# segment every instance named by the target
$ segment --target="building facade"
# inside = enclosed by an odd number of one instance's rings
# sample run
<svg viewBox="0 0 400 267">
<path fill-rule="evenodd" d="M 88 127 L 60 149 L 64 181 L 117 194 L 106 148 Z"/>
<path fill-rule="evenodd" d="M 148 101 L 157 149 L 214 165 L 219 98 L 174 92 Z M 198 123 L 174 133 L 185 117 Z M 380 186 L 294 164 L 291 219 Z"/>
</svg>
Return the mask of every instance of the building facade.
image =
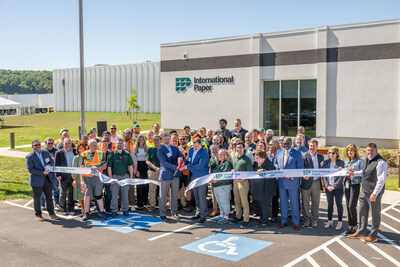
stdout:
<svg viewBox="0 0 400 267">
<path fill-rule="evenodd" d="M 323 145 L 345 145 L 352 143 L 364 147 L 370 142 L 375 142 L 380 146 L 398 148 L 400 139 L 400 82 L 400 19 L 324 27 L 273 33 L 255 34 L 243 36 L 164 44 L 161 45 L 161 127 L 182 129 L 185 124 L 197 129 L 202 126 L 216 130 L 220 118 L 227 118 L 229 130 L 233 128 L 233 123 L 236 118 L 240 118 L 244 128 L 249 130 L 260 127 L 273 129 L 276 135 L 294 136 L 299 125 L 305 126 L 307 135 L 318 138 Z"/>
<path fill-rule="evenodd" d="M 160 113 L 161 109 L 160 87 L 160 62 L 146 62 L 146 63 L 119 65 L 104 65 L 85 68 L 85 101 L 86 111 L 91 112 L 126 112 L 127 108 L 127 99 L 130 95 L 131 88 L 138 90 L 138 101 L 141 108 L 141 112 L 148 113 Z M 55 111 L 80 111 L 80 68 L 73 68 L 71 69 L 61 69 L 53 70 L 53 87 Z"/>
</svg>

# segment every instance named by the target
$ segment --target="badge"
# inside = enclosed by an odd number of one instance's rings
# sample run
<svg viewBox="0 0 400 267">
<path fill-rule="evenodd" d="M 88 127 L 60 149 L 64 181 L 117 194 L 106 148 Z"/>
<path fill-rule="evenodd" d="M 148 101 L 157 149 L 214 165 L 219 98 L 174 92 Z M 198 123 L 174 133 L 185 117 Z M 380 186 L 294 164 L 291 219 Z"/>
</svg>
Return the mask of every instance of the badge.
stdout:
<svg viewBox="0 0 400 267">
<path fill-rule="evenodd" d="M 172 157 L 172 153 L 170 151 L 167 155 L 167 157 Z"/>
<path fill-rule="evenodd" d="M 345 184 L 345 188 L 348 189 L 350 188 L 350 181 L 347 181 Z"/>
<path fill-rule="evenodd" d="M 48 159 L 47 157 L 45 160 L 46 163 L 49 163 L 50 161 L 49 157 Z"/>
<path fill-rule="evenodd" d="M 190 163 L 191 162 L 191 158 L 189 157 L 187 157 L 186 160 Z"/>
</svg>

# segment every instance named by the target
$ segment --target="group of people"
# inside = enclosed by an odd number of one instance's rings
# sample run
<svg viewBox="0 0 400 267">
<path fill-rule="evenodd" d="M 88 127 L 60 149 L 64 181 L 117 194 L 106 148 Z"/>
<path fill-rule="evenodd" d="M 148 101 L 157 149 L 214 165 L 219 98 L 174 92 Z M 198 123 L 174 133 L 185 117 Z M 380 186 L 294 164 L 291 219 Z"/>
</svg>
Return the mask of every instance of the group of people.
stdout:
<svg viewBox="0 0 400 267">
<path fill-rule="evenodd" d="M 98 137 L 95 127 L 78 142 L 70 139 L 68 129 L 62 129 L 58 141 L 50 137 L 45 139 L 45 148 L 41 149 L 41 143 L 38 139 L 32 142 L 33 151 L 25 158 L 30 175 L 29 183 L 33 189 L 36 220 L 43 221 L 42 210 L 46 208 L 51 218 L 56 219 L 54 203 L 64 215 L 75 211 L 75 204 L 79 202 L 83 221 L 89 220 L 91 203 L 95 203 L 101 219 L 105 219 L 109 216 L 116 217 L 120 209 L 125 216 L 129 216 L 129 212 L 146 208 L 152 213 L 158 205 L 160 219 L 166 220 L 169 207 L 172 219 L 180 219 L 178 211 L 182 208 L 187 212 L 196 211 L 191 218 L 203 224 L 208 216 L 214 217 L 215 222 L 221 224 L 239 224 L 241 228 L 248 228 L 251 210 L 260 217 L 257 227 L 267 227 L 277 220 L 280 212 L 279 228 L 287 227 L 291 215 L 294 230 L 300 230 L 300 220 L 304 221 L 303 227 L 318 227 L 321 191 L 325 191 L 328 204 L 328 219 L 323 227 L 339 230 L 343 228 L 343 195 L 345 195 L 348 221 L 347 234 L 351 237 L 364 237 L 367 242 L 375 242 L 380 223 L 380 203 L 386 179 L 387 163 L 378 153 L 376 144 L 370 143 L 367 148 L 368 157 L 361 160 L 356 145 L 348 145 L 345 150 L 346 158 L 342 161 L 338 148 L 330 146 L 327 160 L 318 151 L 318 141 L 305 135 L 305 128 L 300 126 L 294 140 L 284 136 L 274 139 L 274 130 L 261 128 L 248 131 L 242 128 L 241 119 L 234 120 L 234 130 L 227 130 L 227 120 L 221 119 L 219 123 L 220 127 L 215 131 L 201 127 L 198 131 L 185 125 L 183 132 L 179 134 L 174 130 L 162 133 L 157 123 L 144 135 L 137 123 L 130 129 L 125 129 L 122 136 L 118 136 L 117 127 L 112 125 Z M 255 171 L 259 173 L 270 170 L 301 169 L 316 169 L 320 168 L 346 170 L 347 176 L 317 177 L 296 177 L 222 180 L 214 179 L 208 184 L 201 185 L 185 192 L 189 183 L 195 179 L 213 173 Z M 91 168 L 117 180 L 131 178 L 148 179 L 159 182 L 159 186 L 155 183 L 121 186 L 115 182 L 103 184 L 96 174 L 53 173 L 45 169 L 46 165 L 55 166 Z M 367 237 L 368 211 L 372 211 L 372 231 Z M 209 215 L 207 193 L 211 188 L 213 211 Z M 337 224 L 333 223 L 334 203 L 337 208 Z M 360 200 L 360 223 L 358 227 L 357 204 Z M 232 203 L 234 207 L 234 219 L 230 218 Z"/>
</svg>

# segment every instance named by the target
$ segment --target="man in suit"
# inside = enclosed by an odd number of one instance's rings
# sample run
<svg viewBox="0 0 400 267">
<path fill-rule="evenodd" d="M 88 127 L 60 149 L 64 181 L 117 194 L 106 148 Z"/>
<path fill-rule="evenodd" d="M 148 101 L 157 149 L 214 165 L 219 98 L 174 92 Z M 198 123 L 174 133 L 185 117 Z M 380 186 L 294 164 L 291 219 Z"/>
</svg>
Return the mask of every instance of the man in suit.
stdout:
<svg viewBox="0 0 400 267">
<path fill-rule="evenodd" d="M 73 188 L 72 184 L 73 180 L 71 174 L 67 173 L 56 173 L 56 177 L 60 185 L 60 197 L 59 204 L 61 211 L 65 216 L 69 212 L 74 212 L 73 192 Z M 72 167 L 73 156 L 74 157 L 76 153 L 75 149 L 72 149 L 72 142 L 70 138 L 65 138 L 63 141 L 63 148 L 57 151 L 55 155 L 55 166 Z M 68 203 L 66 202 L 68 198 Z"/>
<path fill-rule="evenodd" d="M 35 216 L 38 221 L 44 221 L 41 210 L 40 199 L 42 192 L 44 192 L 46 199 L 47 206 L 47 210 L 49 214 L 52 219 L 58 219 L 58 217 L 54 212 L 54 204 L 52 198 L 52 184 L 49 175 L 49 171 L 44 169 L 46 165 L 52 165 L 53 161 L 50 155 L 47 151 L 41 150 L 41 144 L 39 140 L 35 140 L 31 142 L 33 151 L 29 153 L 26 157 L 26 165 L 29 172 L 29 184 L 32 188 L 33 192 Z"/>
<path fill-rule="evenodd" d="M 321 181 L 321 177 L 303 177 L 301 180 L 301 186 L 302 206 L 303 214 L 305 221 L 304 226 L 309 228 L 310 224 L 313 228 L 316 228 L 319 215 L 320 194 L 322 187 Z M 324 156 L 318 153 L 317 154 L 318 142 L 316 139 L 311 139 L 308 143 L 309 151 L 303 154 L 304 168 L 307 169 L 316 169 L 321 168 L 324 160 Z M 311 212 L 310 209 L 310 200 L 311 202 Z"/>
<path fill-rule="evenodd" d="M 299 178 L 295 177 L 285 177 L 278 179 L 278 183 L 280 199 L 281 219 L 281 223 L 279 224 L 279 228 L 285 227 L 288 223 L 288 211 L 289 207 L 288 202 L 290 199 L 290 206 L 295 230 L 300 230 L 299 193 Z M 279 169 L 303 169 L 304 165 L 302 156 L 301 152 L 297 150 L 292 148 L 292 140 L 288 137 L 286 137 L 283 142 L 284 148 L 277 151 L 276 156 L 275 162 L 275 166 Z"/>
<path fill-rule="evenodd" d="M 160 190 L 161 194 L 159 202 L 159 206 L 160 218 L 165 221 L 167 220 L 166 216 L 165 207 L 168 191 L 171 186 L 171 193 L 170 197 L 171 201 L 171 209 L 172 217 L 179 220 L 178 211 L 178 204 L 177 206 L 178 199 L 179 179 L 179 175 L 174 175 L 179 173 L 178 168 L 179 162 L 181 162 L 184 157 L 177 146 L 171 145 L 171 137 L 169 133 L 163 133 L 162 137 L 163 141 L 163 145 L 157 150 L 157 155 L 160 162 L 160 167 L 159 180 L 161 181 Z"/>
<path fill-rule="evenodd" d="M 206 149 L 202 147 L 202 140 L 199 138 L 195 138 L 193 141 L 193 146 L 189 150 L 188 156 L 185 161 L 185 165 L 182 169 L 188 169 L 191 173 L 192 180 L 208 174 L 209 172 L 208 163 L 209 157 L 208 153 Z M 196 214 L 190 219 L 200 219 L 199 222 L 204 223 L 206 219 L 207 213 L 207 199 L 206 199 L 208 188 L 208 183 L 200 186 L 193 188 L 193 193 L 195 197 L 196 209 Z"/>
</svg>

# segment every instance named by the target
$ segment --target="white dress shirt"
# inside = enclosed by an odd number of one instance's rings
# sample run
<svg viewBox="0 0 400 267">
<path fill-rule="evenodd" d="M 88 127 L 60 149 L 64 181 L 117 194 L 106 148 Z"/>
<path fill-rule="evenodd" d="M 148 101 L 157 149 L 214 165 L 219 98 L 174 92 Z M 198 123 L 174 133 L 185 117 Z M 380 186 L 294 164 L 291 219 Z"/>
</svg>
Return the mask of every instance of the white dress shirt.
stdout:
<svg viewBox="0 0 400 267">
<path fill-rule="evenodd" d="M 316 154 L 314 155 L 310 152 L 313 164 L 313 168 L 316 169 L 320 168 L 319 167 L 318 160 L 318 153 L 314 153 Z M 317 180 L 321 177 L 314 177 L 313 180 Z"/>
<path fill-rule="evenodd" d="M 377 174 L 377 182 L 375 188 L 373 192 L 374 195 L 378 195 L 380 193 L 384 186 L 386 181 L 387 175 L 387 170 L 388 166 L 386 161 L 382 160 L 380 161 L 379 161 L 376 168 Z M 354 172 L 354 176 L 362 176 L 362 170 Z M 369 161 L 376 157 L 377 153 L 373 158 L 368 158 Z"/>
</svg>

